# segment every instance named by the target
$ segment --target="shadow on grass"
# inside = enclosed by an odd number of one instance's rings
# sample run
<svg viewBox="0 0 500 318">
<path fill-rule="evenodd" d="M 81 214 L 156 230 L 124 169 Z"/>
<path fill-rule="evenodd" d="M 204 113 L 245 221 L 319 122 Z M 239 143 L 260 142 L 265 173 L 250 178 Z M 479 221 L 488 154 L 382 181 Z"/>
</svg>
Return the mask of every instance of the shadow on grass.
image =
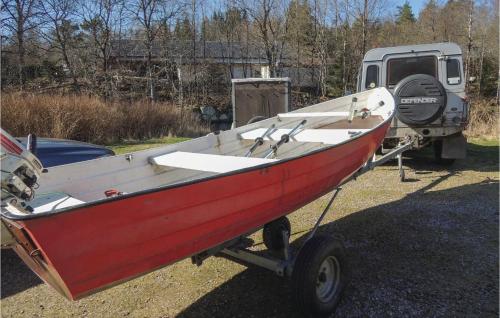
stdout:
<svg viewBox="0 0 500 318">
<path fill-rule="evenodd" d="M 428 186 L 399 200 L 361 211 L 320 227 L 319 234 L 341 234 L 344 238 L 352 274 L 351 284 L 345 291 L 336 313 L 340 317 L 373 316 L 386 317 L 390 311 L 394 315 L 431 316 L 439 313 L 454 316 L 473 315 L 498 316 L 498 182 L 487 179 L 479 183 L 434 192 L 431 188 L 451 175 L 447 175 Z M 291 283 L 286 279 L 281 279 L 269 271 L 252 267 L 247 269 L 199 299 L 181 313 L 178 317 L 300 317 L 291 297 Z M 296 248 L 300 245 L 305 235 L 291 244 Z"/>
<path fill-rule="evenodd" d="M 42 283 L 42 282 L 24 263 L 16 254 L 13 250 L 7 249 L 3 249 L 1 252 L 1 299 L 8 297 Z"/>
<path fill-rule="evenodd" d="M 459 159 L 449 166 L 443 165 L 436 162 L 432 148 L 428 147 L 420 150 L 408 151 L 404 153 L 403 165 L 407 168 L 414 170 L 417 175 L 429 174 L 434 171 L 446 171 L 455 172 L 465 170 L 469 170 L 481 172 L 492 172 L 499 171 L 499 147 L 498 142 L 488 142 L 487 141 L 474 143 L 470 142 L 467 145 L 467 157 L 464 159 Z M 392 160 L 385 164 L 388 166 L 393 166 L 397 168 L 397 160 Z"/>
</svg>

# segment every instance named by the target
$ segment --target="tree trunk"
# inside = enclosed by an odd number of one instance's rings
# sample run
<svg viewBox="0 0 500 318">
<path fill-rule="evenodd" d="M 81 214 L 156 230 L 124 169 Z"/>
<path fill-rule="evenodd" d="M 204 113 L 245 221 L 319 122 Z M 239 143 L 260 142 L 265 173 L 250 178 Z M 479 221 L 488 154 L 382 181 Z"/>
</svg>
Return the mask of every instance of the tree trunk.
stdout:
<svg viewBox="0 0 500 318">
<path fill-rule="evenodd" d="M 483 84 L 482 86 L 483 80 L 483 69 L 484 53 L 485 49 L 484 44 L 484 36 L 483 36 L 481 44 L 481 49 L 479 65 L 478 84 L 478 94 L 479 96 L 482 94 Z"/>
<path fill-rule="evenodd" d="M 17 34 L 18 48 L 18 76 L 20 88 L 22 89 L 24 85 L 24 72 L 25 58 L 24 37 L 24 33 L 22 30 L 18 30 Z"/>
<path fill-rule="evenodd" d="M 66 46 L 68 42 L 67 39 L 62 32 L 58 21 L 54 21 L 56 37 L 60 47 L 64 62 L 69 71 L 73 83 L 73 87 L 75 91 L 80 91 L 79 83 L 78 82 L 75 71 L 74 71 L 72 63 L 70 61 L 68 54 L 67 46 Z"/>
<path fill-rule="evenodd" d="M 362 58 L 366 52 L 367 33 L 367 29 L 368 9 L 368 0 L 364 0 L 363 14 L 362 19 Z"/>
<path fill-rule="evenodd" d="M 470 69 L 471 59 L 471 55 L 473 43 L 472 33 L 473 19 L 474 0 L 470 0 L 470 3 L 468 19 L 468 25 L 467 46 L 466 58 L 465 71 L 465 87 L 467 93 L 469 86 Z"/>
<path fill-rule="evenodd" d="M 24 69 L 25 59 L 24 36 L 24 23 L 25 25 L 24 13 L 20 3 L 20 1 L 16 1 L 16 9 L 18 17 L 17 22 L 17 28 L 16 32 L 18 48 L 18 76 L 19 84 L 22 91 L 24 83 Z"/>
</svg>

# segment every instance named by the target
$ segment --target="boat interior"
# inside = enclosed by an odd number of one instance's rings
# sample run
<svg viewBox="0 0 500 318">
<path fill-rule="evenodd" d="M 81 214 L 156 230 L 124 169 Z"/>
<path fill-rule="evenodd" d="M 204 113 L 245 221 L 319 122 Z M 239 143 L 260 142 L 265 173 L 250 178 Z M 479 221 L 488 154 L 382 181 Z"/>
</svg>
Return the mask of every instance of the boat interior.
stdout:
<svg viewBox="0 0 500 318">
<path fill-rule="evenodd" d="M 248 168 L 277 162 L 284 159 L 300 156 L 319 149 L 343 143 L 367 133 L 391 118 L 394 107 L 394 101 L 391 94 L 383 87 L 372 90 L 324 102 L 231 130 L 214 133 L 184 142 L 136 152 L 50 168 L 46 173 L 42 174 L 34 200 L 27 202 L 33 209 L 31 214 L 57 212 L 98 201 L 108 200 L 112 197 L 181 183 Z M 27 214 L 9 205 L 6 210 L 14 214 Z"/>
</svg>

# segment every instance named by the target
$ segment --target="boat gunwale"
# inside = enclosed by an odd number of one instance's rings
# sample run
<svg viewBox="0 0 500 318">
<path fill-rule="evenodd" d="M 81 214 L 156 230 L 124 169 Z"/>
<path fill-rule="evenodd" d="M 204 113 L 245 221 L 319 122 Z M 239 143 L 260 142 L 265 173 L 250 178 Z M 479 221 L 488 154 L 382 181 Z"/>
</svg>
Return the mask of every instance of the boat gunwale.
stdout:
<svg viewBox="0 0 500 318">
<path fill-rule="evenodd" d="M 113 197 L 100 199 L 52 211 L 24 215 L 14 214 L 3 209 L 0 212 L 1 217 L 11 220 L 18 221 L 29 220 L 53 216 L 62 213 L 67 213 L 76 212 L 81 209 L 98 205 L 105 204 L 134 197 L 163 191 L 191 185 L 197 183 L 209 181 L 214 179 L 221 178 L 276 166 L 295 160 L 301 159 L 307 156 L 313 155 L 336 148 L 368 135 L 376 131 L 386 124 L 391 122 L 395 114 L 395 109 L 393 109 L 387 118 L 371 129 L 339 143 L 330 145 L 295 156 L 259 165 L 204 177 L 163 186 L 155 187 L 148 189 L 142 190 Z"/>
</svg>

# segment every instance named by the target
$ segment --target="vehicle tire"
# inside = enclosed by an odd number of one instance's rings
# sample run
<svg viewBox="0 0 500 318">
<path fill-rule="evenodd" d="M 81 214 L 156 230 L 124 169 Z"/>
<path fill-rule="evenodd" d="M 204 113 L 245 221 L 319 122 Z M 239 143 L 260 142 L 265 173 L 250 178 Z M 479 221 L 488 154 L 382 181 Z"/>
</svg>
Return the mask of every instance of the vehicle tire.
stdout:
<svg viewBox="0 0 500 318">
<path fill-rule="evenodd" d="M 267 119 L 266 117 L 262 116 L 255 116 L 251 118 L 247 123 L 247 125 L 250 124 L 261 121 Z"/>
<path fill-rule="evenodd" d="M 344 245 L 339 241 L 328 236 L 314 236 L 302 247 L 295 262 L 292 274 L 292 280 L 294 297 L 295 302 L 304 315 L 308 317 L 326 317 L 331 315 L 336 308 L 341 296 L 342 292 L 347 285 L 349 280 L 349 269 L 346 261 Z"/>
<path fill-rule="evenodd" d="M 281 217 L 265 225 L 262 233 L 263 237 L 264 244 L 269 250 L 278 251 L 284 249 L 284 243 L 282 235 L 282 232 L 285 231 L 288 233 L 288 237 L 290 237 L 291 229 L 291 225 L 289 221 L 286 217 Z"/>
<path fill-rule="evenodd" d="M 436 160 L 437 163 L 444 166 L 448 166 L 452 165 L 455 161 L 455 159 L 447 158 L 442 158 L 442 144 L 443 144 L 442 140 L 435 140 L 433 143 L 435 160 Z"/>
<path fill-rule="evenodd" d="M 445 110 L 447 102 L 447 94 L 445 88 L 439 80 L 430 75 L 424 74 L 414 74 L 403 79 L 398 83 L 394 89 L 394 97 L 396 108 L 396 115 L 399 120 L 404 123 L 411 126 L 420 126 L 429 124 L 438 119 Z"/>
</svg>

